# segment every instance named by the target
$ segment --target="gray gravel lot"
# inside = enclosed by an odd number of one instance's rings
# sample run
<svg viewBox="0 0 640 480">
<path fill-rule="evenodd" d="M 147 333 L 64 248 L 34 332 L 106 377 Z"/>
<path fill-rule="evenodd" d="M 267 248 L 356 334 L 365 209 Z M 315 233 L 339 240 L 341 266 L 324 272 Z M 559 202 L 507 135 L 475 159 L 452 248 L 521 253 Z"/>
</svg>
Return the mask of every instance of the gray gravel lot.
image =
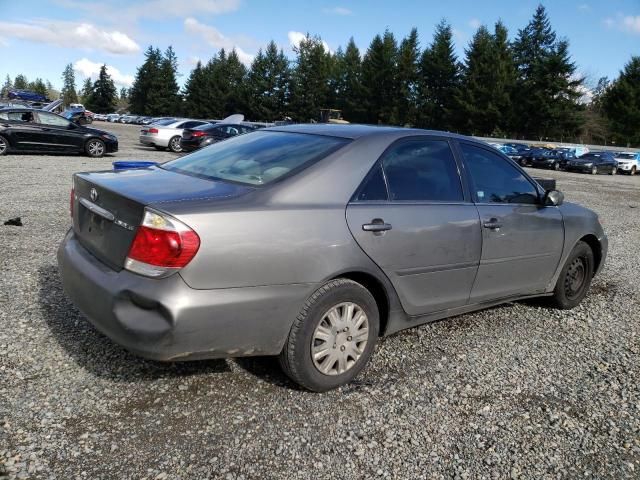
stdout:
<svg viewBox="0 0 640 480">
<path fill-rule="evenodd" d="M 112 161 L 126 159 L 170 159 L 173 155 L 137 145 L 137 127 L 96 123 L 120 136 L 119 154 L 95 161 L 84 157 L 14 155 L 0 158 L 0 220 L 21 215 L 24 227 L 0 226 L 0 478 L 66 479 L 333 478 L 640 478 L 640 465 L 640 177 L 602 176 L 533 171 L 536 175 L 556 178 L 568 201 L 577 201 L 597 211 L 611 240 L 608 262 L 584 303 L 573 311 L 553 311 L 535 302 L 515 303 L 405 331 L 380 342 L 369 367 L 354 385 L 321 395 L 298 390 L 284 376 L 273 359 L 263 358 L 163 364 L 135 358 L 96 331 L 63 296 L 54 254 L 69 224 L 68 199 L 72 172 L 110 168 Z"/>
</svg>

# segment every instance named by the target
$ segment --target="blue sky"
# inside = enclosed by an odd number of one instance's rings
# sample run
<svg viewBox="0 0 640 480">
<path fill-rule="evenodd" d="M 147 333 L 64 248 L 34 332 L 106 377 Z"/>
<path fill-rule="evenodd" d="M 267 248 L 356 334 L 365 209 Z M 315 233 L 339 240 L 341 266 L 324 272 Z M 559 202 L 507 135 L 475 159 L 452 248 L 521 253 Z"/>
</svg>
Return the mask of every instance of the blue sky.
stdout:
<svg viewBox="0 0 640 480">
<path fill-rule="evenodd" d="M 471 0 L 451 1 L 406 0 L 399 2 L 384 0 L 321 1 L 257 0 L 0 0 L 0 80 L 23 72 L 30 79 L 41 77 L 60 87 L 62 70 L 67 63 L 75 64 L 78 86 L 86 76 L 95 78 L 101 64 L 106 63 L 116 83 L 122 86 L 130 85 L 137 67 L 142 63 L 144 50 L 150 43 L 163 49 L 172 44 L 177 53 L 182 84 L 197 60 L 206 61 L 221 48 L 236 48 L 244 62 L 249 63 L 259 48 L 272 39 L 293 58 L 292 45 L 306 32 L 321 36 L 332 51 L 345 44 L 352 35 L 363 54 L 375 34 L 390 29 L 399 39 L 417 26 L 422 46 L 430 44 L 434 27 L 444 17 L 453 27 L 457 51 L 460 57 L 479 24 L 493 25 L 499 18 L 506 24 L 512 37 L 529 21 L 539 1 L 518 0 L 475 1 Z M 581 72 L 594 82 L 601 76 L 615 77 L 632 55 L 640 55 L 640 0 L 556 0 L 542 2 L 547 8 L 554 28 L 559 35 L 569 39 L 573 58 Z"/>
</svg>

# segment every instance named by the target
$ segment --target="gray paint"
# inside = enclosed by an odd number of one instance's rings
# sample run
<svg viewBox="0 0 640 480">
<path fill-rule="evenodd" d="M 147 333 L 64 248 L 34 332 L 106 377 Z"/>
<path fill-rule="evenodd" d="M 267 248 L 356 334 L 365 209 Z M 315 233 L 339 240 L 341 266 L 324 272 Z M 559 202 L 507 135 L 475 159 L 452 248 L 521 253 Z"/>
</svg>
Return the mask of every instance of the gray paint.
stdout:
<svg viewBox="0 0 640 480">
<path fill-rule="evenodd" d="M 161 360 L 212 357 L 276 354 L 281 350 L 292 323 L 307 298 L 327 280 L 347 274 L 365 274 L 382 284 L 389 307 L 386 334 L 425 322 L 490 306 L 509 300 L 551 292 L 561 268 L 575 243 L 585 235 L 593 235 L 602 247 L 603 260 L 607 249 L 606 237 L 594 213 L 574 205 L 551 206 L 472 204 L 456 140 L 468 138 L 436 132 L 380 127 L 328 125 L 281 127 L 274 130 L 341 136 L 353 140 L 349 145 L 293 176 L 259 189 L 201 180 L 153 168 L 130 173 L 109 172 L 77 175 L 79 197 L 85 196 L 90 185 L 104 190 L 105 204 L 95 204 L 131 221 L 140 217 L 142 204 L 170 214 L 193 228 L 200 235 L 201 248 L 191 263 L 177 274 L 163 279 L 148 279 L 109 264 L 110 242 L 122 250 L 127 232 L 94 248 L 79 231 L 69 233 L 59 249 L 58 258 L 66 292 L 98 329 L 137 354 Z M 458 203 L 410 202 L 351 202 L 351 198 L 365 176 L 387 148 L 396 140 L 416 136 L 448 137 L 458 158 L 466 201 Z M 362 226 L 377 218 L 383 219 L 393 227 L 384 233 L 363 231 Z M 499 230 L 483 229 L 483 223 L 496 217 L 503 224 Z"/>
</svg>

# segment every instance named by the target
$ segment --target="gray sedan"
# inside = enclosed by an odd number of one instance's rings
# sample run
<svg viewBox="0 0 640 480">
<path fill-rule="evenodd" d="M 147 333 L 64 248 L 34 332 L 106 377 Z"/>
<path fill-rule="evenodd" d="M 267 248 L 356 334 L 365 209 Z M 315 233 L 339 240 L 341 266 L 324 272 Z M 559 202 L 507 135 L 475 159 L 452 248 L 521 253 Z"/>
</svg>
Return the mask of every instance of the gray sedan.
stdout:
<svg viewBox="0 0 640 480">
<path fill-rule="evenodd" d="M 559 191 L 545 191 L 514 162 L 486 144 L 465 137 L 433 131 L 348 125 L 308 125 L 269 128 L 230 139 L 173 161 L 145 169 L 75 174 L 71 196 L 73 225 L 60 246 L 58 260 L 66 293 L 98 330 L 131 351 L 148 358 L 167 361 L 257 355 L 278 355 L 285 372 L 298 384 L 315 391 L 325 391 L 351 381 L 366 365 L 378 338 L 420 324 L 524 298 L 544 296 L 558 308 L 573 308 L 584 298 L 594 275 L 604 266 L 608 241 L 594 212 L 564 201 Z"/>
</svg>

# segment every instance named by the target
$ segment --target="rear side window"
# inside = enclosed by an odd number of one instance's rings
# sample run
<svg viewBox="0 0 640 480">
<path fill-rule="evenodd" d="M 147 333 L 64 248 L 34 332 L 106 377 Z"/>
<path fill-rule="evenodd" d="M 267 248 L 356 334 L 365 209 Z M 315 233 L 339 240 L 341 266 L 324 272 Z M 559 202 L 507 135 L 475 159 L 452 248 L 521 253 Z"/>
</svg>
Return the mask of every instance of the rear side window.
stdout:
<svg viewBox="0 0 640 480">
<path fill-rule="evenodd" d="M 384 201 L 388 200 L 386 186 L 381 166 L 377 164 L 368 176 L 361 188 L 357 191 L 355 198 L 356 201 Z"/>
<path fill-rule="evenodd" d="M 162 168 L 214 180 L 224 180 L 253 185 L 264 185 L 292 172 L 297 171 L 326 156 L 350 142 L 348 139 L 334 137 L 286 132 L 260 131 L 234 137 L 175 160 L 163 164 Z"/>
<path fill-rule="evenodd" d="M 473 194 L 477 203 L 503 203 L 534 204 L 538 203 L 538 192 L 532 183 L 512 164 L 500 156 L 483 148 L 465 143 L 460 144 L 471 180 Z"/>
<path fill-rule="evenodd" d="M 457 166 L 448 142 L 443 140 L 420 140 L 404 141 L 390 148 L 385 154 L 382 160 L 382 166 L 388 182 L 390 201 L 463 201 L 464 197 Z"/>
</svg>

